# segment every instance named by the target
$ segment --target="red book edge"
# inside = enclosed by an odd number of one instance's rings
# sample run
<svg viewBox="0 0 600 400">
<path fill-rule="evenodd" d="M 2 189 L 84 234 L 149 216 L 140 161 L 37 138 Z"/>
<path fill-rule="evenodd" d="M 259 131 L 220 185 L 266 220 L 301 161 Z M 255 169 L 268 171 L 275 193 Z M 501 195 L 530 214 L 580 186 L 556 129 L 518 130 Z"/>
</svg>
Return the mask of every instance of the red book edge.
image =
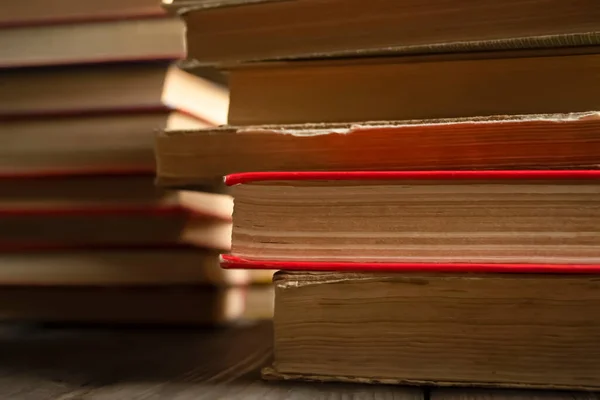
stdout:
<svg viewBox="0 0 600 400">
<path fill-rule="evenodd" d="M 308 180 L 505 180 L 538 179 L 600 179 L 600 170 L 475 170 L 466 170 L 462 171 L 313 171 L 291 172 L 250 172 L 227 175 L 224 180 L 226 185 L 231 186 L 262 181 L 285 181 Z"/>
<path fill-rule="evenodd" d="M 526 264 L 464 263 L 406 263 L 384 262 L 338 262 L 306 261 L 283 261 L 246 259 L 224 253 L 220 258 L 220 266 L 225 269 L 241 269 L 258 270 L 262 269 L 275 270 L 304 271 L 328 271 L 351 272 L 394 272 L 398 273 L 419 272 L 458 273 L 541 273 L 580 274 L 595 274 L 600 273 L 600 265 L 596 264 Z"/>
</svg>

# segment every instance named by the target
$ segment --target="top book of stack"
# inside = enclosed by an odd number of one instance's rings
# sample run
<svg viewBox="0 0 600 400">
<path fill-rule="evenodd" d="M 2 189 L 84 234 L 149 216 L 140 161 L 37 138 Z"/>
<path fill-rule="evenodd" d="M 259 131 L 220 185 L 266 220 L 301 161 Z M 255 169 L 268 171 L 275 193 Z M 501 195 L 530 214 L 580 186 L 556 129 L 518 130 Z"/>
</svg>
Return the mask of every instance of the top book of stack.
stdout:
<svg viewBox="0 0 600 400">
<path fill-rule="evenodd" d="M 600 3 L 596 0 L 453 0 L 434 0 L 426 2 L 418 0 L 302 0 L 163 0 L 168 6 L 182 14 L 187 26 L 188 57 L 204 64 L 226 65 L 249 61 L 334 57 L 431 53 L 592 46 L 600 44 Z"/>
<path fill-rule="evenodd" d="M 170 0 L 170 7 L 186 21 L 188 58 L 228 70 L 230 97 L 226 128 L 161 132 L 156 141 L 158 184 L 168 187 L 190 187 L 227 174 L 254 171 L 517 169 L 597 168 L 600 151 L 598 90 L 600 67 L 600 2 L 596 0 L 433 0 L 425 2 L 417 0 Z"/>
</svg>

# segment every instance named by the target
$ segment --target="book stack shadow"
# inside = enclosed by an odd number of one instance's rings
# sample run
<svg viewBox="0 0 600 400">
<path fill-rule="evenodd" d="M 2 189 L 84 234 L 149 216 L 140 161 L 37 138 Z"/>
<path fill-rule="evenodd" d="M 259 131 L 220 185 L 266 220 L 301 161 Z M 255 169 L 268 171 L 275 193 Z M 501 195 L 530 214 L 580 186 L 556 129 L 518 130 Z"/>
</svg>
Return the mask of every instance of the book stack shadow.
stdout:
<svg viewBox="0 0 600 400">
<path fill-rule="evenodd" d="M 115 2 L 55 2 L 51 8 L 44 1 L 32 0 L 20 2 L 5 2 L 0 7 L 0 119 L 0 320 L 113 323 L 200 324 L 224 323 L 244 316 L 250 273 L 243 271 L 223 271 L 218 264 L 218 252 L 230 248 L 232 198 L 217 185 L 205 184 L 202 191 L 169 191 L 155 188 L 154 138 L 159 129 L 196 129 L 212 127 L 226 122 L 228 89 L 205 78 L 188 73 L 176 63 L 184 56 L 184 23 L 165 12 L 155 0 L 130 0 Z"/>
<path fill-rule="evenodd" d="M 224 269 L 275 269 L 274 364 L 264 370 L 264 378 L 375 383 L 582 389 L 600 389 L 600 320 L 600 101 L 600 2 L 576 1 L 426 2 L 388 0 L 370 1 L 242 1 L 200 2 L 175 0 L 170 3 L 187 24 L 188 58 L 228 72 L 231 96 L 227 127 L 163 131 L 157 139 L 158 183 L 166 188 L 191 186 L 224 175 L 234 198 L 232 248 L 220 258 Z"/>
</svg>

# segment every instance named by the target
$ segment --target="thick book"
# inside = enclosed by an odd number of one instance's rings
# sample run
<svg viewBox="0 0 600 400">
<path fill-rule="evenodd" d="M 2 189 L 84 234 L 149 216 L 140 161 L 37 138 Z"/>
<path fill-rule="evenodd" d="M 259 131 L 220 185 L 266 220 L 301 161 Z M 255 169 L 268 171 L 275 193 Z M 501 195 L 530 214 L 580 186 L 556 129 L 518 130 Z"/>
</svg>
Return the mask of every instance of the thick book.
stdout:
<svg viewBox="0 0 600 400">
<path fill-rule="evenodd" d="M 151 60 L 174 60 L 184 58 L 186 54 L 184 40 L 184 25 L 177 17 L 163 17 L 131 18 L 124 18 L 105 21 L 6 27 L 0 37 L 0 46 L 3 50 L 0 56 L 0 69 L 20 67 L 130 61 Z"/>
<path fill-rule="evenodd" d="M 165 11 L 156 0 L 115 0 L 93 1 L 69 0 L 53 0 L 51 7 L 46 0 L 11 0 L 0 2 L 0 27 L 7 27 L 16 26 L 67 23 L 90 21 L 140 18 L 164 15 Z"/>
<path fill-rule="evenodd" d="M 413 0 L 309 0 L 277 1 L 237 0 L 205 1 L 174 0 L 165 2 L 180 9 L 187 26 L 188 56 L 203 63 L 224 64 L 246 61 L 333 56 L 350 56 L 397 53 L 447 52 L 471 50 L 489 50 L 523 48 L 554 47 L 600 44 L 600 4 L 592 0 L 538 0 L 532 1 L 516 0 L 475 2 L 468 0 L 455 0 L 450 2 L 442 0 L 429 1 L 426 6 L 422 2 Z"/>
<path fill-rule="evenodd" d="M 2 71 L 3 89 L 0 95 L 0 117 L 7 119 L 58 116 L 78 116 L 94 114 L 109 114 L 175 110 L 214 125 L 226 123 L 229 96 L 227 89 L 204 78 L 190 74 L 174 65 L 159 61 L 154 62 L 107 64 L 73 65 L 64 67 L 26 68 Z M 185 124 L 174 125 L 170 129 L 185 129 Z M 71 126 L 63 121 L 65 133 Z M 56 125 L 57 121 L 48 121 L 48 125 Z M 114 125 L 120 121 L 115 121 L 110 128 L 115 129 Z M 99 123 L 108 123 L 108 119 Z M 158 129 L 161 123 L 153 128 Z M 99 122 L 93 120 L 89 123 Z"/>
<path fill-rule="evenodd" d="M 20 251 L 0 251 L 0 286 L 41 287 L 175 287 L 179 285 L 197 285 L 220 286 L 243 285 L 250 283 L 250 274 L 246 271 L 227 271 L 220 268 L 217 253 L 200 249 L 157 246 L 153 248 L 138 248 L 130 246 L 116 249 L 43 249 Z"/>
<path fill-rule="evenodd" d="M 264 371 L 264 377 L 272 379 L 297 379 L 323 381 L 348 381 L 372 383 L 465 386 L 496 386 L 529 388 L 600 389 L 600 353 L 597 345 L 600 334 L 600 322 L 596 316 L 600 305 L 600 283 L 597 275 L 503 274 L 375 273 L 300 272 L 278 272 L 275 277 L 274 366 Z"/>
<path fill-rule="evenodd" d="M 598 112 L 542 115 L 498 116 L 458 119 L 362 122 L 342 124 L 274 125 L 243 127 L 225 127 L 203 130 L 162 132 L 156 140 L 158 182 L 164 186 L 182 186 L 198 184 L 228 174 L 253 171 L 385 170 L 420 170 L 481 169 L 533 169 L 596 168 L 600 159 L 600 120 Z"/>
<path fill-rule="evenodd" d="M 473 117 L 491 115 L 543 114 L 592 111 L 600 109 L 600 102 L 596 95 L 600 88 L 600 80 L 596 79 L 600 71 L 600 46 L 560 54 L 556 51 L 454 54 L 383 58 L 368 58 L 248 64 L 231 68 L 229 75 L 231 98 L 228 121 L 232 125 L 286 124 Z"/>
<path fill-rule="evenodd" d="M 597 272 L 600 268 L 600 170 L 567 171 L 398 171 L 246 173 L 226 176 L 234 200 L 231 254 L 224 258 L 224 266 L 287 269 L 353 270 L 367 268 L 376 270 L 511 271 Z"/>
</svg>

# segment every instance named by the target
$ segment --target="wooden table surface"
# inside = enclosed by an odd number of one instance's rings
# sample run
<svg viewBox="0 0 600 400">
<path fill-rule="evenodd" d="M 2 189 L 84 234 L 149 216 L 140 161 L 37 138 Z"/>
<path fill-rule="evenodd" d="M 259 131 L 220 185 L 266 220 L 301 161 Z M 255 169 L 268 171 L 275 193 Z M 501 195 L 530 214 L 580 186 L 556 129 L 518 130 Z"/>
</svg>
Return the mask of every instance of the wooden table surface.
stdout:
<svg viewBox="0 0 600 400">
<path fill-rule="evenodd" d="M 260 322 L 224 329 L 98 328 L 0 325 L 0 399 L 112 399 L 171 399 L 175 400 L 198 399 L 287 399 L 292 400 L 313 399 L 348 400 L 352 399 L 439 400 L 571 400 L 598 399 L 599 395 L 591 393 L 415 388 L 384 386 L 262 382 L 258 370 L 270 362 L 272 334 L 270 322 Z"/>
</svg>

